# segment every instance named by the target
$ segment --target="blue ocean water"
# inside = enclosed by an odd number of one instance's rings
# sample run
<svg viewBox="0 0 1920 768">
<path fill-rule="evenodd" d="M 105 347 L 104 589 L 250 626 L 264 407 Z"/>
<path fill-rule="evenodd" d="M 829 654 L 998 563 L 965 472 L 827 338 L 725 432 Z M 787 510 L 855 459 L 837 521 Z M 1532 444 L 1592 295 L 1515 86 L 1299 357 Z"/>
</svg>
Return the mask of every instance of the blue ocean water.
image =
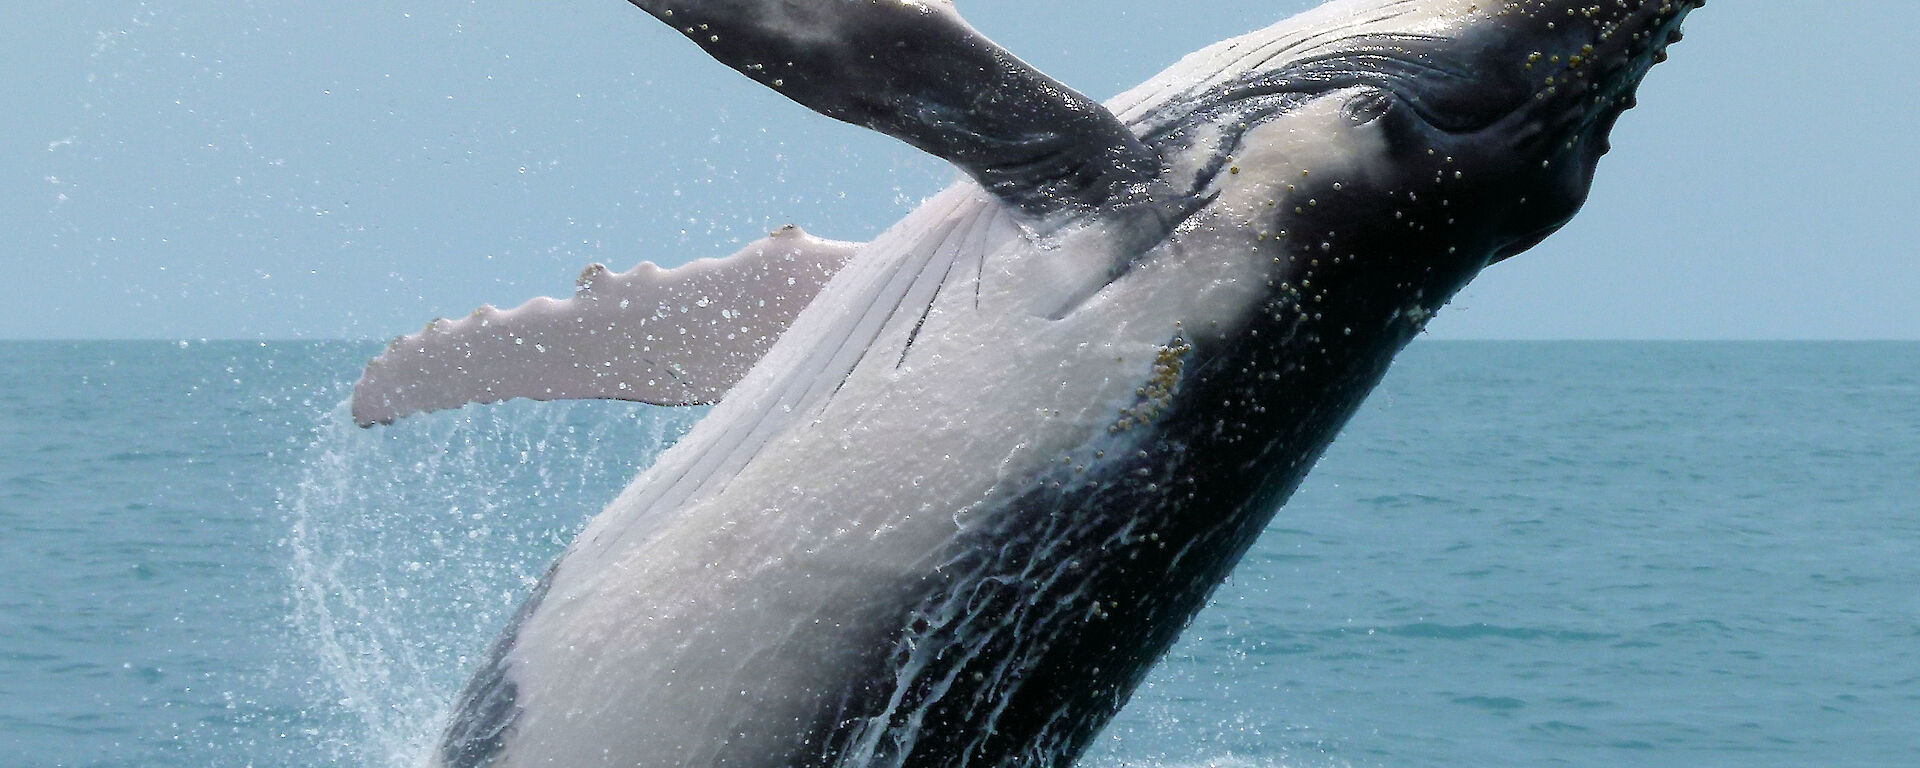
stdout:
<svg viewBox="0 0 1920 768">
<path fill-rule="evenodd" d="M 1421 342 L 1412 347 L 1221 592 L 1087 758 L 1088 766 L 1702 766 L 1920 766 L 1920 344 L 1502 343 Z M 432 734 L 439 711 L 533 579 L 582 522 L 700 413 L 611 403 L 510 404 L 418 418 L 384 430 L 353 429 L 339 405 L 372 345 L 317 343 L 0 342 L 0 766 L 407 766 Z"/>
</svg>

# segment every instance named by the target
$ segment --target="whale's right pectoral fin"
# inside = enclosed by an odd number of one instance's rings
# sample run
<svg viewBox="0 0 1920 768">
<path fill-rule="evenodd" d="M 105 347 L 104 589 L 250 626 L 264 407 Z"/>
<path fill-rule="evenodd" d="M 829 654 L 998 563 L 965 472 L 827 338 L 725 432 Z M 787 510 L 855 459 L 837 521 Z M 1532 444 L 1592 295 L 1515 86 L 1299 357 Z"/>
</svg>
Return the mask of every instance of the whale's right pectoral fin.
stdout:
<svg viewBox="0 0 1920 768">
<path fill-rule="evenodd" d="M 1104 207 L 1133 199 L 1159 174 L 1159 159 L 1123 123 L 1098 103 L 1034 69 L 966 24 L 947 0 L 629 0 L 633 4 L 679 31 L 715 58 L 786 97 L 824 115 L 893 136 L 959 166 L 1001 200 L 1039 219 Z"/>
<path fill-rule="evenodd" d="M 595 263 L 580 276 L 576 296 L 563 300 L 537 298 L 509 311 L 485 307 L 458 321 L 436 320 L 420 332 L 397 339 L 368 365 L 352 396 L 352 416 L 364 427 L 413 414 L 522 397 L 539 400 L 614 399 L 669 405 L 715 403 L 765 352 L 836 271 L 856 252 L 860 244 L 819 239 L 788 226 L 726 258 L 701 260 L 666 270 L 647 262 L 618 275 Z"/>
</svg>

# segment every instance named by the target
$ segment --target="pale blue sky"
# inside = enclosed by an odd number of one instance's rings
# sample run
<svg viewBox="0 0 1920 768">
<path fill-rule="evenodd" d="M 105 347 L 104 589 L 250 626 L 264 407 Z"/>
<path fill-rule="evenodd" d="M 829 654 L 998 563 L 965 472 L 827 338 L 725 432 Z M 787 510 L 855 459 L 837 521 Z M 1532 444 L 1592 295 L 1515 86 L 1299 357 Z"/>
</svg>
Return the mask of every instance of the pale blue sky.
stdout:
<svg viewBox="0 0 1920 768">
<path fill-rule="evenodd" d="M 622 270 L 641 258 L 668 264 L 726 252 L 788 221 L 828 237 L 866 240 L 953 174 L 902 145 L 814 115 L 742 79 L 620 0 L 321 2 L 317 0 L 65 0 L 12 4 L 0 36 L 0 302 L 0 338 L 189 338 L 392 337 L 436 316 L 569 291 L 580 266 L 598 260 Z M 1430 326 L 1439 338 L 1920 338 L 1920 261 L 1915 255 L 1916 184 L 1920 5 L 1907 0 L 1717 1 L 1691 18 L 1688 38 L 1647 82 L 1639 109 L 1624 119 L 1585 213 L 1546 245 L 1489 271 Z M 1096 98 L 1107 98 L 1200 46 L 1298 12 L 1311 1 L 960 0 L 968 20 L 1032 63 Z"/>
</svg>

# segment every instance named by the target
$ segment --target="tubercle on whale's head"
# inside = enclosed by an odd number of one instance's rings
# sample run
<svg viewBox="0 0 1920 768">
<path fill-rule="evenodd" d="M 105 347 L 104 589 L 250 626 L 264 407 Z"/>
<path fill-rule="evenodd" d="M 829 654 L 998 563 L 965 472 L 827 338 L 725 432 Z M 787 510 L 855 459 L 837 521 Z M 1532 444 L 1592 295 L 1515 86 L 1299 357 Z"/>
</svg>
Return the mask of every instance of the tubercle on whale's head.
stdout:
<svg viewBox="0 0 1920 768">
<path fill-rule="evenodd" d="M 1511 197 L 1504 219 L 1498 222 L 1490 264 L 1520 253 L 1563 226 L 1584 205 L 1599 159 L 1610 150 L 1609 135 L 1621 114 L 1636 105 L 1636 90 L 1651 67 L 1667 58 L 1667 47 L 1681 39 L 1681 21 L 1705 0 L 1510 0 L 1479 5 L 1450 50 L 1462 58 L 1454 64 L 1482 74 L 1480 94 L 1462 100 L 1483 109 L 1479 115 L 1456 115 L 1436 123 L 1479 126 L 1466 132 L 1480 152 L 1479 164 Z M 1426 103 L 1445 106 L 1450 98 L 1436 93 Z"/>
</svg>

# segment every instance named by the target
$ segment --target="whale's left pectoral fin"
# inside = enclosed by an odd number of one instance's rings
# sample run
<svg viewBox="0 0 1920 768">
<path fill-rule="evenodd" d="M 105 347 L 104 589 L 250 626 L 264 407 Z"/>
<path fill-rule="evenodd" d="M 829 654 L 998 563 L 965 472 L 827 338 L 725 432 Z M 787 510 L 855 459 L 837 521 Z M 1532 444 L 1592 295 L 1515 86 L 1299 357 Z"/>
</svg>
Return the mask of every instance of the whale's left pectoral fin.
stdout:
<svg viewBox="0 0 1920 768">
<path fill-rule="evenodd" d="M 568 299 L 537 298 L 509 311 L 483 307 L 461 321 L 436 320 L 418 334 L 401 337 L 367 366 L 353 393 L 352 414 L 360 426 L 391 422 L 407 415 L 521 397 L 538 400 L 613 399 L 668 405 L 715 403 L 759 358 L 836 271 L 855 253 L 860 244 L 819 239 L 788 226 L 726 258 L 701 260 L 666 270 L 647 262 L 617 275 L 595 263 L 580 276 L 576 295 Z"/>
<path fill-rule="evenodd" d="M 769 88 L 821 114 L 893 136 L 959 166 L 995 196 L 1034 217 L 1044 218 L 1129 202 L 1159 175 L 1159 158 L 1106 108 L 1028 65 L 963 22 L 948 0 L 629 0 L 633 4 L 676 29 L 715 58 Z"/>
</svg>

